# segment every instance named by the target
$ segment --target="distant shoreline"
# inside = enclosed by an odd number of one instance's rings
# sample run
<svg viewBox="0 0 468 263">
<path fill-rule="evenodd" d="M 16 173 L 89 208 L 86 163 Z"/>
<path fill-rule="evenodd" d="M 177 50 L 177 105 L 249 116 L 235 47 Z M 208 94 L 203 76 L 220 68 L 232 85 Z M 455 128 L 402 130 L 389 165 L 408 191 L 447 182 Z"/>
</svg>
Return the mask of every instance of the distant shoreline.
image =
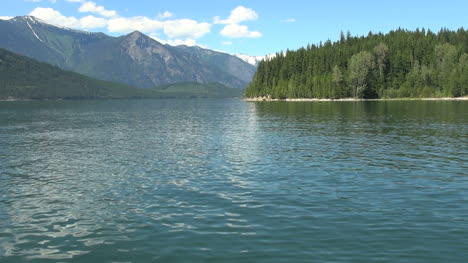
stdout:
<svg viewBox="0 0 468 263">
<path fill-rule="evenodd" d="M 456 97 L 452 98 L 448 97 L 440 98 L 392 98 L 370 99 L 357 99 L 353 98 L 331 99 L 305 98 L 297 98 L 275 99 L 270 98 L 266 97 L 242 98 L 242 100 L 249 102 L 354 102 L 377 101 L 468 101 L 468 95 L 463 97 Z M 136 99 L 140 100 L 145 99 L 178 99 L 171 97 L 163 97 L 157 98 L 145 97 L 113 98 L 109 98 L 103 97 L 101 98 L 61 98 L 41 99 L 37 99 L 9 98 L 4 98 L 0 99 L 0 102 L 14 102 L 37 101 L 66 101 L 89 100 L 119 100 Z M 179 98 L 182 99 L 194 99 L 192 98 Z M 237 98 L 235 97 L 225 97 L 228 98 Z M 204 97 L 198 97 L 201 98 L 206 98 Z"/>
<path fill-rule="evenodd" d="M 230 96 L 222 97 L 199 96 L 185 97 L 168 96 L 166 97 L 100 97 L 78 98 L 33 98 L 35 99 L 27 98 L 0 98 L 0 102 L 27 102 L 36 101 L 34 102 L 41 101 L 75 101 L 96 100 L 158 100 L 189 99 L 229 99 L 236 98 L 241 99 L 241 96 L 236 96 L 228 97 Z"/>
<path fill-rule="evenodd" d="M 251 102 L 263 102 L 261 101 L 270 102 L 350 102 L 373 101 L 468 101 L 468 95 L 463 97 L 455 97 L 449 98 L 451 97 L 437 98 L 391 98 L 369 99 L 343 98 L 341 99 L 330 99 L 308 98 L 294 98 L 278 99 L 274 99 L 267 97 L 263 97 L 243 98 L 244 101 Z"/>
</svg>

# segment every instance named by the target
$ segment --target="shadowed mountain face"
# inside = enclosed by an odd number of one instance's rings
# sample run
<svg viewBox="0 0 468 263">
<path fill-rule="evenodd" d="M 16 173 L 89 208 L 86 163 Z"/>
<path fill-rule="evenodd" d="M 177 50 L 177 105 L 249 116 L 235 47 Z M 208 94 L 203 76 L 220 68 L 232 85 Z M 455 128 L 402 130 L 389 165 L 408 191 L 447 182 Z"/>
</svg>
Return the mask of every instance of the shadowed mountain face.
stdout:
<svg viewBox="0 0 468 263">
<path fill-rule="evenodd" d="M 94 79 L 75 72 L 67 71 L 61 69 L 55 66 L 50 65 L 25 56 L 18 55 L 12 52 L 0 48 L 0 100 L 43 99 L 99 99 L 122 98 L 215 98 L 240 97 L 243 89 L 230 88 L 218 83 L 213 83 L 203 84 L 192 82 L 184 82 L 160 86 L 156 88 L 136 88 L 124 84 L 101 80 Z"/>
<path fill-rule="evenodd" d="M 23 16 L 6 21 L 0 20 L 0 47 L 58 66 L 63 69 L 74 71 L 95 78 L 120 82 L 139 87 L 148 88 L 170 83 L 189 81 L 204 83 L 218 82 L 232 88 L 245 88 L 251 80 L 255 72 L 255 67 L 234 56 L 197 47 L 175 46 L 164 45 L 137 31 L 121 37 L 111 37 L 101 33 L 92 33 L 53 26 L 31 16 Z"/>
</svg>

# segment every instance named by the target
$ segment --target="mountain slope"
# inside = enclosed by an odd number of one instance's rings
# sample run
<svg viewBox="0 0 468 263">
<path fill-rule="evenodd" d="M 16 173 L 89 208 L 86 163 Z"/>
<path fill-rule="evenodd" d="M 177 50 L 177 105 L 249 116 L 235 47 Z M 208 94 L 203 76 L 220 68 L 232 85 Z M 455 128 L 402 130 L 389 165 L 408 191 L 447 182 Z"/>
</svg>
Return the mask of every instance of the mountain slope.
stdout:
<svg viewBox="0 0 468 263">
<path fill-rule="evenodd" d="M 93 79 L 74 72 L 61 70 L 60 68 L 23 56 L 18 55 L 4 49 L 0 49 L 0 99 L 12 98 L 21 99 L 56 99 L 60 98 L 65 99 L 96 98 L 115 98 L 136 96 L 137 97 L 149 95 L 151 93 L 146 93 L 146 89 L 138 89 L 122 84 Z"/>
<path fill-rule="evenodd" d="M 18 55 L 4 49 L 0 49 L 0 99 L 74 99 L 109 98 L 182 98 L 205 97 L 240 97 L 242 90 L 238 89 L 230 88 L 218 83 L 213 84 L 185 83 L 174 84 L 150 89 L 135 88 L 124 84 L 94 79 L 77 73 L 63 70 L 55 66 L 45 63 L 37 61 L 28 57 Z"/>
<path fill-rule="evenodd" d="M 252 78 L 255 72 L 255 67 L 231 55 L 200 48 L 180 46 L 175 47 L 162 44 L 139 32 L 135 32 L 119 37 L 111 37 L 101 33 L 92 33 L 53 26 L 31 16 L 24 16 L 5 21 L 0 20 L 0 47 L 55 65 L 63 69 L 70 70 L 93 77 L 101 79 L 120 82 L 139 87 L 148 88 L 171 83 L 186 81 L 205 83 L 217 82 L 233 88 L 245 88 Z"/>
</svg>

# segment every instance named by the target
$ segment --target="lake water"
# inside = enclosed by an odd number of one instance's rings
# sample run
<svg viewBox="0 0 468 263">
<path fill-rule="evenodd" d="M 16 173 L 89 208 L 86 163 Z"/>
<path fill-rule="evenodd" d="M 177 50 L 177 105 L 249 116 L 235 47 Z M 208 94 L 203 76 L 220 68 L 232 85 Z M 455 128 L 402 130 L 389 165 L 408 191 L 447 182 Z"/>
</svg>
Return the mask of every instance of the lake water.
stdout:
<svg viewBox="0 0 468 263">
<path fill-rule="evenodd" d="M 0 262 L 296 262 L 468 262 L 468 102 L 436 101 L 338 102 L 266 102 L 250 103 L 235 99 L 217 100 L 148 100 L 0 102 Z"/>
</svg>

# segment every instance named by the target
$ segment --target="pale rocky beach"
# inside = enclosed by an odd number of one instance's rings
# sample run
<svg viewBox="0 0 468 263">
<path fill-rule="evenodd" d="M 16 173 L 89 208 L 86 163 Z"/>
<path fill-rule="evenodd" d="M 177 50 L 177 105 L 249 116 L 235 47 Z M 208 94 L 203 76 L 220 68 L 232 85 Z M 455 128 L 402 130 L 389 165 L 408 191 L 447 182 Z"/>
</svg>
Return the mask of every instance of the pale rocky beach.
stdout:
<svg viewBox="0 0 468 263">
<path fill-rule="evenodd" d="M 421 101 L 468 101 L 468 95 L 463 97 L 455 97 L 449 98 L 451 97 L 435 98 L 391 98 L 369 99 L 346 98 L 336 99 L 330 99 L 308 98 L 295 98 L 277 99 L 273 99 L 270 97 L 262 97 L 244 98 L 244 101 L 253 102 L 266 101 L 270 101 L 299 102 L 343 102 L 362 101 L 403 101 L 401 100 L 409 101 L 407 100 Z"/>
</svg>

